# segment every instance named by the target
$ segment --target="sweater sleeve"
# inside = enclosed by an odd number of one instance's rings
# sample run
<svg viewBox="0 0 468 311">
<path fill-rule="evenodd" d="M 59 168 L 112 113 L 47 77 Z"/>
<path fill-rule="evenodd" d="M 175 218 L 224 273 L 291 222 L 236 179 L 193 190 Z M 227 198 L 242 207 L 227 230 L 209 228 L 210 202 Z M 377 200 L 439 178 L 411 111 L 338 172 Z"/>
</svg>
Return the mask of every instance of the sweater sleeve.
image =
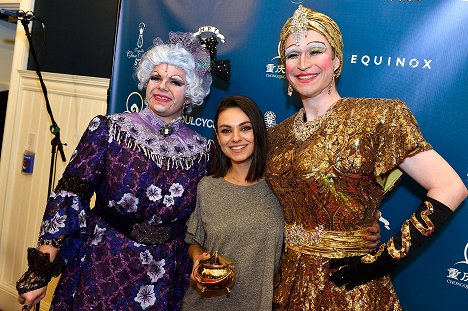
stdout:
<svg viewBox="0 0 468 311">
<path fill-rule="evenodd" d="M 190 244 L 198 244 L 203 247 L 205 243 L 206 239 L 206 235 L 201 214 L 201 205 L 202 207 L 201 201 L 202 199 L 200 195 L 201 189 L 202 180 L 198 185 L 197 190 L 196 206 L 195 208 L 186 224 L 187 224 L 187 231 L 185 241 Z"/>
</svg>

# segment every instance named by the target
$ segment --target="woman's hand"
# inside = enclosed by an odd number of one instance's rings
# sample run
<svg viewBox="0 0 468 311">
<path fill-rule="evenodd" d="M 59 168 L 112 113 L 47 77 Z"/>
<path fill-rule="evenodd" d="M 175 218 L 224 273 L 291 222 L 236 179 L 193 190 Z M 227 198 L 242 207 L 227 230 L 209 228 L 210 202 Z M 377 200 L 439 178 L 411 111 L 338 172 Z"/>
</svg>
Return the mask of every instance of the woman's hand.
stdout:
<svg viewBox="0 0 468 311">
<path fill-rule="evenodd" d="M 200 261 L 205 260 L 210 258 L 211 256 L 209 253 L 205 252 L 202 253 L 197 255 L 194 255 L 193 258 L 193 266 L 191 276 L 191 278 L 195 283 L 199 292 L 204 293 L 210 290 L 208 290 L 203 286 L 199 283 L 195 277 L 196 273 L 196 269 L 197 269 L 200 262 Z"/>
<path fill-rule="evenodd" d="M 47 286 L 41 288 L 31 291 L 30 291 L 18 296 L 17 301 L 22 305 L 22 309 L 27 310 L 31 309 L 31 308 L 39 302 L 45 297 L 47 289 Z"/>
<path fill-rule="evenodd" d="M 368 248 L 372 250 L 376 249 L 380 243 L 380 238 L 381 240 L 379 221 L 381 215 L 380 211 L 377 211 L 375 215 L 374 221 L 371 227 L 368 227 L 367 230 L 370 233 L 364 237 L 367 242 L 368 240 L 367 248 Z"/>
<path fill-rule="evenodd" d="M 204 260 L 210 258 L 211 256 L 209 253 L 205 252 L 204 248 L 197 244 L 190 244 L 188 248 L 188 253 L 193 262 L 193 266 L 191 276 L 190 278 L 195 282 L 197 282 L 195 278 L 195 270 L 201 260 Z"/>
<path fill-rule="evenodd" d="M 205 260 L 210 258 L 212 256 L 208 253 L 206 252 L 202 252 L 204 253 L 198 254 L 193 256 L 192 261 L 193 259 L 193 266 L 191 275 L 191 279 L 196 282 L 197 282 L 196 277 L 195 279 L 196 269 L 200 262 L 200 261 Z"/>
</svg>

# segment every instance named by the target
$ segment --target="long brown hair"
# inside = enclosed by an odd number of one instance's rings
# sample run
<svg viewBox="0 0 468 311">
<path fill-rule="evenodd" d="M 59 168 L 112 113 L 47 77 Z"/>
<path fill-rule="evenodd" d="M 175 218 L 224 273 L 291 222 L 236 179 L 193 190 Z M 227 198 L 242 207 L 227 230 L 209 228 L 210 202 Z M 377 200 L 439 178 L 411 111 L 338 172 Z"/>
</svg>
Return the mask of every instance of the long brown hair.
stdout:
<svg viewBox="0 0 468 311">
<path fill-rule="evenodd" d="M 252 157 L 252 161 L 250 165 L 246 180 L 250 182 L 263 178 L 265 172 L 267 152 L 267 133 L 262 114 L 256 104 L 250 97 L 237 95 L 235 96 L 229 96 L 222 100 L 218 106 L 214 122 L 215 131 L 217 131 L 219 115 L 224 111 L 230 108 L 240 108 L 249 118 L 253 128 L 254 138 L 254 151 Z M 215 146 L 214 157 L 211 166 L 212 175 L 217 178 L 225 176 L 231 166 L 231 161 L 222 151 L 216 134 L 214 137 Z"/>
</svg>

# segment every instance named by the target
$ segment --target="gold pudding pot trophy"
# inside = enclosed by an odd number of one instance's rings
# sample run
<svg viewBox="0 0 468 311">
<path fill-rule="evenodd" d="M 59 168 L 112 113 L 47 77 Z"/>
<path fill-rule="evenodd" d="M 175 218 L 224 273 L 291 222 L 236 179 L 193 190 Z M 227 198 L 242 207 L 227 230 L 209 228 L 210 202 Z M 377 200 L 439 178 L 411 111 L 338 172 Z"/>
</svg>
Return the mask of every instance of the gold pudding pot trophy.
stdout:
<svg viewBox="0 0 468 311">
<path fill-rule="evenodd" d="M 204 293 L 206 289 L 215 290 L 226 290 L 227 294 L 229 295 L 234 285 L 235 275 L 235 266 L 233 261 L 228 259 L 224 257 L 219 256 L 218 251 L 215 251 L 214 255 L 208 259 L 200 261 L 195 270 L 195 278 L 198 283 L 202 286 L 202 293 Z"/>
</svg>

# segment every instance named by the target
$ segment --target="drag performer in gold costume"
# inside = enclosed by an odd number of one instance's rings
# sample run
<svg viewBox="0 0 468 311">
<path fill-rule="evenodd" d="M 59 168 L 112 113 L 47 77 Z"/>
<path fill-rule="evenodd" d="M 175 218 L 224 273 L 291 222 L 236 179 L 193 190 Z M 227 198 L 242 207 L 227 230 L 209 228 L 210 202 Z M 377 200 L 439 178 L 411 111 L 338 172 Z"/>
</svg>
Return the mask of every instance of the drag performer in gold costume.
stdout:
<svg viewBox="0 0 468 311">
<path fill-rule="evenodd" d="M 328 16 L 299 5 L 294 15 L 285 22 L 280 37 L 280 56 L 286 68 L 286 74 L 289 84 L 288 93 L 299 92 L 304 107 L 298 112 L 270 130 L 270 144 L 266 177 L 283 207 L 285 219 L 285 248 L 275 282 L 274 310 L 402 310 L 388 273 L 397 264 L 425 242 L 450 216 L 467 195 L 467 189 L 457 174 L 442 157 L 437 154 L 423 137 L 414 117 L 406 105 L 399 99 L 343 98 L 336 91 L 335 82 L 341 72 L 343 61 L 343 45 L 341 33 L 336 23 Z M 372 254 L 368 254 L 363 237 L 371 223 L 386 191 L 392 188 L 402 170 L 428 191 L 427 195 L 410 219 L 404 222 L 401 231 Z"/>
</svg>

